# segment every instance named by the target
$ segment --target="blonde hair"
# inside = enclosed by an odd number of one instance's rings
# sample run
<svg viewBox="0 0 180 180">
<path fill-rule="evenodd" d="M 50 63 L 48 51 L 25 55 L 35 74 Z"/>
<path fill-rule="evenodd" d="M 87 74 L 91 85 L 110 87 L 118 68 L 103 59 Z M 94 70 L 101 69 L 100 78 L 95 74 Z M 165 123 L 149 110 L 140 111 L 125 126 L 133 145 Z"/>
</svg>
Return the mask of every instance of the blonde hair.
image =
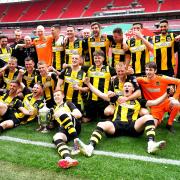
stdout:
<svg viewBox="0 0 180 180">
<path fill-rule="evenodd" d="M 118 62 L 120 63 L 116 64 L 115 68 L 125 68 L 125 63 L 123 62 Z"/>
<path fill-rule="evenodd" d="M 47 65 L 45 61 L 42 60 L 38 62 L 37 65 L 38 66 L 43 65 Z"/>
</svg>

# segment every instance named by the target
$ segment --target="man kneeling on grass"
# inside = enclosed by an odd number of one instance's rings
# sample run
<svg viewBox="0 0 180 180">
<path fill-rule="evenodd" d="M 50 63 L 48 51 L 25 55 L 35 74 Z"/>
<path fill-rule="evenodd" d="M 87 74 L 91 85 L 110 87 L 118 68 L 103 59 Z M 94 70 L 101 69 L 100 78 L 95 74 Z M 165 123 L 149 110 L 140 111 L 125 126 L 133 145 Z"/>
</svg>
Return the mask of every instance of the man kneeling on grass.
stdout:
<svg viewBox="0 0 180 180">
<path fill-rule="evenodd" d="M 53 137 L 54 144 L 55 144 L 58 150 L 58 152 L 63 159 L 59 160 L 58 165 L 59 167 L 63 168 L 67 168 L 78 165 L 78 161 L 74 159 L 71 158 L 70 151 L 66 143 L 67 142 L 71 140 L 74 140 L 75 151 L 76 149 L 77 151 L 76 147 L 78 147 L 77 141 L 78 139 L 78 134 L 80 133 L 81 129 L 81 124 L 79 118 L 83 117 L 81 113 L 72 102 L 63 102 L 64 94 L 62 91 L 55 91 L 54 94 L 54 98 L 56 105 L 56 107 L 54 111 L 54 117 L 58 124 L 58 131 Z"/>
<path fill-rule="evenodd" d="M 90 143 L 89 145 L 85 145 L 81 140 L 77 140 L 80 147 L 81 152 L 87 156 L 91 156 L 96 145 L 98 144 L 102 137 L 103 133 L 110 137 L 124 136 L 128 136 L 137 137 L 143 134 L 144 130 L 145 130 L 148 141 L 148 145 L 147 150 L 148 153 L 154 153 L 158 150 L 164 148 L 166 143 L 165 141 L 156 142 L 154 141 L 155 137 L 155 122 L 152 116 L 150 115 L 145 115 L 139 118 L 138 117 L 141 107 L 150 106 L 156 105 L 163 101 L 167 96 L 167 93 L 155 100 L 148 100 L 148 101 L 144 99 L 136 100 L 131 100 L 121 104 L 119 104 L 118 100 L 119 96 L 117 95 L 111 98 L 108 97 L 108 95 L 103 93 L 97 89 L 90 83 L 88 79 L 86 79 L 86 83 L 90 89 L 92 91 L 100 97 L 106 100 L 116 103 L 115 112 L 112 121 L 99 122 L 96 128 L 92 134 L 90 139 Z M 124 84 L 123 91 L 123 95 L 126 97 L 130 96 L 134 91 L 133 83 L 127 82 Z M 170 90 L 166 91 L 169 93 Z"/>
</svg>

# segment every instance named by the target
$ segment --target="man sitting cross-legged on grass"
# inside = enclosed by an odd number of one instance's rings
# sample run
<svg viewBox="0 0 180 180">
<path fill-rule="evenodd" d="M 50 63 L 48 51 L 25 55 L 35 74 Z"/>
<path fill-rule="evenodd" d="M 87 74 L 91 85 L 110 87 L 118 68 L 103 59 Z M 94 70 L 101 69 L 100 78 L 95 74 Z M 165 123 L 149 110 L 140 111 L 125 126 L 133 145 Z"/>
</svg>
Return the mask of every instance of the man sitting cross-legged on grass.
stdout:
<svg viewBox="0 0 180 180">
<path fill-rule="evenodd" d="M 58 124 L 59 124 L 58 131 L 55 135 L 54 134 L 53 140 L 58 150 L 58 152 L 63 159 L 59 160 L 58 165 L 59 167 L 63 168 L 67 168 L 78 165 L 78 161 L 74 159 L 72 159 L 70 155 L 70 151 L 66 143 L 67 142 L 71 140 L 74 140 L 74 146 L 78 147 L 77 142 L 79 132 L 80 134 L 81 128 L 81 124 L 79 120 L 77 119 L 81 118 L 82 114 L 81 113 L 72 102 L 63 102 L 64 95 L 62 91 L 55 91 L 54 94 L 54 98 L 56 105 L 56 107 L 54 111 L 54 117 Z"/>
<path fill-rule="evenodd" d="M 145 99 L 135 100 L 126 101 L 125 103 L 120 104 L 118 101 L 119 96 L 117 95 L 111 98 L 94 87 L 92 85 L 89 81 L 87 78 L 85 83 L 86 83 L 90 89 L 92 91 L 99 96 L 104 99 L 116 103 L 116 106 L 114 116 L 112 120 L 112 121 L 99 122 L 96 128 L 92 134 L 90 139 L 90 143 L 89 145 L 85 145 L 81 140 L 77 140 L 80 147 L 81 152 L 87 156 L 91 156 L 95 147 L 101 139 L 104 132 L 107 136 L 113 137 L 122 136 L 128 136 L 137 137 L 143 134 L 144 130 L 145 130 L 147 136 L 148 142 L 147 152 L 150 153 L 155 153 L 156 151 L 165 147 L 165 141 L 156 142 L 154 141 L 155 137 L 155 123 L 153 117 L 150 115 L 145 115 L 139 118 L 138 117 L 141 107 L 150 106 L 156 105 L 161 102 L 167 97 L 167 93 L 166 93 L 158 99 L 150 101 L 151 100 L 147 101 Z M 127 81 L 124 85 L 123 89 L 123 93 L 125 97 L 129 96 L 134 92 L 134 88 L 132 83 Z"/>
</svg>

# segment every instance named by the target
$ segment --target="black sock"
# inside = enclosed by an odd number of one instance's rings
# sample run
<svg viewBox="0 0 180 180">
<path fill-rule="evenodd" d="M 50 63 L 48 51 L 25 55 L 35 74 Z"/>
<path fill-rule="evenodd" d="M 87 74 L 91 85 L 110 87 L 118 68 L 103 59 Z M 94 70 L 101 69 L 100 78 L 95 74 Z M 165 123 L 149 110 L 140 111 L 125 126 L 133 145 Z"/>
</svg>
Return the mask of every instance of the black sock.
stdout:
<svg viewBox="0 0 180 180">
<path fill-rule="evenodd" d="M 93 132 L 90 139 L 90 143 L 93 147 L 97 146 L 95 145 L 98 144 L 102 137 L 102 135 L 104 132 L 104 130 L 100 127 L 97 126 L 95 130 Z"/>
<path fill-rule="evenodd" d="M 1 134 L 4 130 L 2 126 L 0 124 L 0 132 Z"/>
</svg>

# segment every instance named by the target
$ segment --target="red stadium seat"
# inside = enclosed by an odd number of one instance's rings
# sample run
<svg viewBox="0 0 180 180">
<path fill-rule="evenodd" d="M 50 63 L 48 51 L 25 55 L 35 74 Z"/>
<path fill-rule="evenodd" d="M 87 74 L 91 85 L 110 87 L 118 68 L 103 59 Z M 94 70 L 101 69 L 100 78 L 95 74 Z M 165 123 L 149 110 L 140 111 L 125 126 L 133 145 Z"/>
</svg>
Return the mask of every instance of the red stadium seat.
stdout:
<svg viewBox="0 0 180 180">
<path fill-rule="evenodd" d="M 32 21 L 37 19 L 40 14 L 41 14 L 43 9 L 44 9 L 48 6 L 49 2 L 50 1 L 41 1 L 37 2 L 32 2 L 32 6 L 28 9 L 27 14 L 26 12 L 19 21 Z"/>
<path fill-rule="evenodd" d="M 161 10 L 162 11 L 166 11 L 179 10 L 180 8 L 180 1 L 166 0 L 162 3 L 160 11 Z"/>
<path fill-rule="evenodd" d="M 39 20 L 55 19 L 60 18 L 60 16 L 62 13 L 63 8 L 65 8 L 68 3 L 68 1 L 66 1 L 54 0 L 54 1 L 49 7 L 44 14 L 40 16 Z"/>
<path fill-rule="evenodd" d="M 24 3 L 18 3 L 11 5 L 9 5 L 9 8 L 8 8 L 6 16 L 3 17 L 1 21 L 4 22 L 8 22 L 6 21 L 11 22 L 16 22 L 24 10 L 25 11 L 30 5 L 30 3 L 28 2 Z"/>
<path fill-rule="evenodd" d="M 145 12 L 157 12 L 158 10 L 158 4 L 157 0 L 153 0 L 149 1 L 145 0 L 138 0 L 139 4 L 141 4 L 143 9 L 144 8 L 145 8 Z"/>
<path fill-rule="evenodd" d="M 91 0 L 79 0 L 81 1 L 72 0 L 68 7 L 68 8 L 63 14 L 61 17 L 62 18 L 69 18 L 76 17 L 80 17 L 83 11 L 85 6 L 87 6 L 90 1 Z"/>
<path fill-rule="evenodd" d="M 92 1 L 89 6 L 89 7 L 83 16 L 85 17 L 88 16 L 94 16 L 92 15 L 96 12 L 98 12 L 103 11 L 101 9 L 105 7 L 110 3 L 111 3 L 112 0 L 105 0 L 101 1 L 93 0 Z"/>
</svg>

